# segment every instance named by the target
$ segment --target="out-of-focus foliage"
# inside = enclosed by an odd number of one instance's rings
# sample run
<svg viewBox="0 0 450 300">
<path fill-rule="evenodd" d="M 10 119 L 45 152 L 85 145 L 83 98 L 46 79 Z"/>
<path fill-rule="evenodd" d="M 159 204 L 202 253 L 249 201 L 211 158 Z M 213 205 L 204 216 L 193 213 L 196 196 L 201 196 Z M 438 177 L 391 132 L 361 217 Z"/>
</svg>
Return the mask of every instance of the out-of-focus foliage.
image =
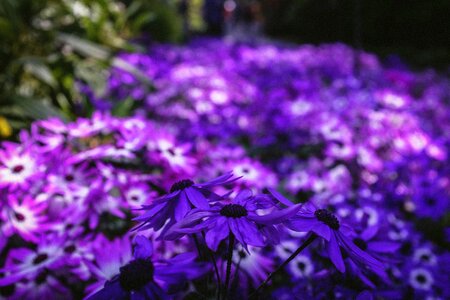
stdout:
<svg viewBox="0 0 450 300">
<path fill-rule="evenodd" d="M 168 41 L 175 41 L 180 38 L 182 26 L 175 9 L 175 2 L 136 0 L 131 1 L 91 0 L 1 0 L 0 5 L 0 136 L 5 137 L 12 134 L 12 130 L 26 126 L 31 120 L 57 115 L 70 119 L 77 115 L 86 115 L 90 113 L 89 104 L 79 91 L 79 83 L 88 83 L 94 91 L 100 93 L 104 87 L 108 67 L 112 64 L 117 67 L 129 69 L 126 63 L 111 58 L 113 54 L 119 50 L 132 50 L 128 41 L 142 33 L 149 34 L 153 38 Z"/>
<path fill-rule="evenodd" d="M 450 9 L 450 1 L 444 0 L 429 1 L 425 0 L 395 1 L 365 0 L 263 0 L 266 20 L 266 32 L 272 36 L 299 42 L 315 43 L 332 42 L 336 41 L 353 44 L 361 43 L 363 47 L 382 55 L 388 55 L 394 53 L 405 59 L 412 65 L 420 68 L 432 66 L 441 69 L 447 68 L 450 62 L 450 37 L 448 30 L 450 23 L 448 16 Z"/>
</svg>

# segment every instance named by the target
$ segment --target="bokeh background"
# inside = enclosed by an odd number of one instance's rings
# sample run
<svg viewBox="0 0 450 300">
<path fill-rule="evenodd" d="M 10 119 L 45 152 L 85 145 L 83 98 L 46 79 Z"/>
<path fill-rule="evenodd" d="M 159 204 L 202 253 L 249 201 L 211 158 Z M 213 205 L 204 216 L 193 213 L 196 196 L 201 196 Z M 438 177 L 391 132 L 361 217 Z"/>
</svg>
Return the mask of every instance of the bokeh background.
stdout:
<svg viewBox="0 0 450 300">
<path fill-rule="evenodd" d="M 258 193 L 267 193 L 266 187 L 278 189 L 295 203 L 310 201 L 327 208 L 356 230 L 354 242 L 385 263 L 390 284 L 357 271 L 339 274 L 317 244 L 301 255 L 303 269 L 289 267 L 266 292 L 279 300 L 286 295 L 311 293 L 319 298 L 353 299 L 370 289 L 369 296 L 387 299 L 446 299 L 450 296 L 448 264 L 450 260 L 450 169 L 448 163 L 450 144 L 450 1 L 442 0 L 119 0 L 0 0 L 0 245 L 0 299 L 17 296 L 11 299 L 80 299 L 109 281 L 131 257 L 132 230 L 137 208 L 166 193 L 176 181 L 187 177 L 202 183 L 228 171 L 245 178 L 232 184 L 233 189 L 251 188 Z M 252 249 L 253 256 L 242 256 L 242 284 L 252 290 L 299 244 L 302 237 L 283 230 L 282 238 L 292 249 L 270 248 Z M 165 260 L 194 248 L 191 240 L 183 239 L 178 243 L 154 241 L 157 257 Z M 181 290 L 180 294 L 198 300 L 199 292 L 214 297 L 214 289 L 196 281 L 194 290 Z M 374 251 L 368 245 L 372 242 L 380 247 Z M 225 193 L 230 187 L 217 190 Z"/>
<path fill-rule="evenodd" d="M 90 111 L 84 97 L 75 83 L 79 80 L 83 80 L 96 91 L 101 90 L 105 84 L 109 66 L 123 63 L 112 58 L 119 51 L 142 50 L 142 44 L 133 42 L 142 39 L 165 42 L 182 43 L 200 35 L 233 36 L 237 38 L 251 40 L 257 38 L 273 39 L 287 43 L 319 43 L 342 42 L 378 54 L 381 60 L 387 63 L 407 64 L 409 68 L 420 71 L 430 67 L 447 74 L 450 60 L 450 37 L 448 33 L 450 4 L 444 0 L 428 1 L 324 0 L 314 1 L 302 0 L 224 1 L 220 0 L 114 1 L 49 1 L 3 0 L 0 5 L 0 68 L 1 133 L 4 138 L 14 136 L 13 131 L 28 125 L 31 120 L 57 114 L 71 120 L 77 115 L 88 115 Z"/>
</svg>

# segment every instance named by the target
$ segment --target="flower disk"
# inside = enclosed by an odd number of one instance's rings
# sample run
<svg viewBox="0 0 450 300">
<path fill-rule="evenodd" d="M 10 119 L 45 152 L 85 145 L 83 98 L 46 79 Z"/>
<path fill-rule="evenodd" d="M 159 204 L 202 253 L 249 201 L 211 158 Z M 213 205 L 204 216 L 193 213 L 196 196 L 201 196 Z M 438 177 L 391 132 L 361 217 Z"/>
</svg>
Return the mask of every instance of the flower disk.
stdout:
<svg viewBox="0 0 450 300">
<path fill-rule="evenodd" d="M 170 190 L 171 194 L 173 192 L 182 190 L 191 186 L 195 183 L 194 182 L 188 179 L 186 179 L 177 182 L 173 184 Z"/>
<path fill-rule="evenodd" d="M 317 209 L 314 214 L 318 220 L 322 222 L 331 228 L 335 230 L 339 229 L 340 225 L 338 220 L 334 214 L 325 209 Z"/>
<path fill-rule="evenodd" d="M 127 291 L 135 291 L 140 289 L 148 283 L 152 281 L 153 277 L 154 268 L 152 262 L 146 259 L 137 259 L 132 261 L 126 265 L 120 268 L 119 282 L 123 289 Z"/>
<path fill-rule="evenodd" d="M 227 217 L 236 218 L 238 218 L 243 217 L 248 215 L 247 209 L 241 205 L 237 204 L 227 204 L 229 205 L 225 205 L 220 211 L 220 215 Z"/>
</svg>

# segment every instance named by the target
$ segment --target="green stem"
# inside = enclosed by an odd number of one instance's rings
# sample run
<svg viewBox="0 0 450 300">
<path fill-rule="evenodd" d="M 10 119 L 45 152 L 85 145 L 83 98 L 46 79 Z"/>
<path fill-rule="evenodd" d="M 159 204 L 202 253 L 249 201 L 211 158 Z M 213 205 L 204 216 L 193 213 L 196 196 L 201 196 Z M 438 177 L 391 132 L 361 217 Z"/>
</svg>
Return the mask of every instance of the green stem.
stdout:
<svg viewBox="0 0 450 300">
<path fill-rule="evenodd" d="M 274 272 L 270 273 L 268 277 L 264 280 L 252 294 L 250 294 L 249 298 L 251 298 L 257 295 L 260 290 L 273 278 L 273 276 L 281 270 L 290 262 L 302 251 L 316 239 L 317 235 L 313 233 L 310 233 L 305 241 L 295 252 L 291 254 L 292 255 L 278 267 Z"/>
<path fill-rule="evenodd" d="M 226 278 L 224 292 L 224 299 L 226 300 L 228 296 L 228 289 L 230 280 L 231 270 L 232 259 L 234 246 L 235 238 L 234 234 L 230 232 L 228 248 L 227 259 Z"/>
<path fill-rule="evenodd" d="M 217 264 L 217 262 L 211 250 L 207 247 L 206 248 L 211 260 L 213 263 L 214 268 L 216 276 L 217 282 L 217 300 L 220 300 L 221 289 L 220 288 L 221 284 L 221 280 L 218 267 Z M 206 243 L 205 233 L 206 232 L 202 231 L 202 235 Z"/>
</svg>

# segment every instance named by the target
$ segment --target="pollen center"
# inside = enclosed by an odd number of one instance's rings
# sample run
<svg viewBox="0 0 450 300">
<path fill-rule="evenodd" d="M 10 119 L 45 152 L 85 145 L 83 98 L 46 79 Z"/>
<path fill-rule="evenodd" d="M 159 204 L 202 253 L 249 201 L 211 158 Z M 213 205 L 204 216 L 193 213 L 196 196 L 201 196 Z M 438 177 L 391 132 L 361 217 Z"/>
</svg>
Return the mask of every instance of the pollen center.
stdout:
<svg viewBox="0 0 450 300">
<path fill-rule="evenodd" d="M 188 179 L 186 179 L 177 182 L 173 184 L 170 190 L 171 193 L 177 191 L 182 190 L 191 186 L 195 183 L 194 182 Z"/>
<path fill-rule="evenodd" d="M 229 205 L 225 205 L 220 211 L 220 214 L 223 216 L 227 217 L 238 218 L 243 217 L 248 215 L 247 209 L 241 205 L 237 204 L 227 204 Z"/>
<path fill-rule="evenodd" d="M 314 214 L 318 220 L 322 222 L 331 228 L 335 230 L 339 229 L 340 225 L 338 220 L 334 214 L 325 209 L 317 209 Z"/>
<path fill-rule="evenodd" d="M 17 165 L 13 167 L 12 170 L 13 173 L 19 173 L 23 171 L 25 167 L 22 165 Z"/>
<path fill-rule="evenodd" d="M 39 254 L 34 258 L 32 263 L 34 264 L 32 265 L 37 265 L 47 260 L 48 259 L 48 255 L 46 253 L 42 253 L 40 254 Z"/>
<path fill-rule="evenodd" d="M 152 281 L 153 277 L 154 268 L 152 262 L 146 259 L 137 259 L 132 261 L 126 265 L 120 268 L 119 282 L 123 289 L 127 291 L 135 291 L 140 289 L 148 283 Z"/>
<path fill-rule="evenodd" d="M 359 238 L 354 238 L 353 241 L 354 244 L 362 250 L 364 251 L 367 250 L 368 245 L 367 244 L 363 239 Z"/>
</svg>

